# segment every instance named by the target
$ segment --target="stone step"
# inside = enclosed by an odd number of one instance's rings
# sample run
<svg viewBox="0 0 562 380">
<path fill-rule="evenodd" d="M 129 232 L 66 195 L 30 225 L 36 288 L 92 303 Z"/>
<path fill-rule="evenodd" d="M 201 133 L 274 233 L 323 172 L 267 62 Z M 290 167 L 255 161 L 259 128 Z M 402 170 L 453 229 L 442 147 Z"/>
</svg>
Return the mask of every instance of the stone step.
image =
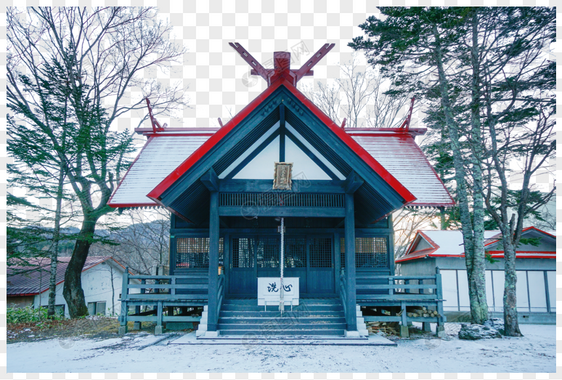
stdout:
<svg viewBox="0 0 562 380">
<path fill-rule="evenodd" d="M 265 331 L 261 330 L 245 329 L 220 329 L 220 336 L 230 336 L 232 335 L 241 336 L 248 339 L 263 339 L 269 336 L 279 336 L 281 335 L 299 337 L 306 336 L 344 336 L 346 330 L 342 329 L 320 329 L 316 330 L 310 329 L 296 329 L 293 328 L 285 330 L 269 330 Z"/>
<path fill-rule="evenodd" d="M 276 318 L 266 317 L 225 317 L 221 316 L 218 323 L 222 323 L 235 324 L 237 323 L 242 324 L 263 324 L 265 323 L 270 324 L 279 323 L 284 324 L 288 323 L 305 324 L 316 324 L 339 323 L 345 323 L 345 317 L 341 316 L 331 317 L 333 316 L 323 317 L 302 317 L 288 318 L 280 317 Z"/>
<path fill-rule="evenodd" d="M 220 310 L 229 311 L 279 311 L 279 306 L 268 305 L 266 309 L 264 306 L 252 305 L 242 305 L 223 303 Z M 295 311 L 305 312 L 312 311 L 337 311 L 342 310 L 342 305 L 334 305 L 326 304 L 324 305 L 303 305 L 293 306 L 292 310 Z M 289 305 L 285 305 L 284 311 L 291 311 L 291 307 Z"/>
<path fill-rule="evenodd" d="M 339 329 L 345 329 L 345 323 L 341 322 L 341 323 L 314 322 L 304 323 L 279 323 L 274 321 L 268 322 L 260 322 L 254 323 L 247 321 L 235 323 L 224 323 L 219 320 L 219 330 L 253 330 L 263 332 L 276 331 L 295 330 L 297 329 L 305 331 Z"/>
<path fill-rule="evenodd" d="M 341 300 L 338 298 L 301 298 L 299 302 L 302 306 L 303 304 L 310 305 L 341 305 Z M 250 305 L 257 305 L 257 299 L 224 299 L 222 304 Z"/>
<path fill-rule="evenodd" d="M 286 312 L 281 315 L 278 311 L 272 312 L 266 312 L 262 311 L 258 312 L 252 311 L 222 311 L 219 315 L 219 319 L 224 319 L 226 318 L 236 320 L 253 319 L 251 318 L 274 320 L 300 320 L 329 319 L 336 319 L 345 318 L 343 311 L 333 312 L 335 311 L 327 312 L 299 313 L 294 313 Z"/>
</svg>

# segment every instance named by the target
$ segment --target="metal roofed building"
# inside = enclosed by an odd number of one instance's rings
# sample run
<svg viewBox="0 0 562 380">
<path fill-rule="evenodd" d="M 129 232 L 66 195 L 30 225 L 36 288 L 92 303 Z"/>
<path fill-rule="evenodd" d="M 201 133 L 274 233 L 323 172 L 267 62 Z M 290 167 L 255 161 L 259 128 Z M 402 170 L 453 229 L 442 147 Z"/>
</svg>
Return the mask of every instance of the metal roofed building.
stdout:
<svg viewBox="0 0 562 380">
<path fill-rule="evenodd" d="M 406 307 L 425 304 L 437 309 L 441 306 L 439 274 L 432 274 L 433 284 L 407 295 L 403 279 L 394 277 L 392 212 L 404 206 L 431 207 L 450 207 L 454 202 L 413 138 L 426 130 L 410 128 L 407 121 L 398 129 L 350 129 L 337 125 L 295 87 L 299 79 L 312 73 L 311 68 L 334 46 L 327 44 L 299 69 L 290 69 L 290 53 L 275 52 L 273 69 L 266 69 L 238 44 L 230 44 L 250 64 L 253 73 L 267 80 L 268 88 L 219 129 L 161 128 L 152 117 L 152 128 L 137 129 L 149 139 L 108 202 L 110 206 L 118 208 L 161 206 L 171 211 L 170 277 L 145 279 L 147 292 L 156 280 L 161 294 L 125 296 L 122 301 L 129 306 L 153 305 L 157 311 L 154 317 L 122 315 L 123 331 L 126 321 L 156 320 L 160 332 L 164 323 L 182 318 L 172 313 L 175 308 L 206 307 L 198 334 L 201 338 L 254 333 L 272 320 L 265 318 L 295 305 L 317 310 L 324 323 L 312 321 L 294 326 L 283 320 L 275 324 L 284 328 L 269 332 L 276 335 L 338 335 L 357 338 L 366 332 L 360 306 L 386 306 L 397 312 L 387 318 L 403 323 L 403 333 L 407 334 Z M 437 322 L 442 327 L 443 317 L 436 317 L 421 322 Z M 291 282 L 285 291 L 280 284 L 284 278 Z M 267 288 L 260 288 L 261 279 L 270 279 Z M 278 298 L 268 307 L 266 297 Z M 240 314 L 249 317 L 241 322 Z"/>
<path fill-rule="evenodd" d="M 400 273 L 406 276 L 414 274 L 419 275 L 434 273 L 435 268 L 439 267 L 443 282 L 444 310 L 448 316 L 459 316 L 469 312 L 470 306 L 462 233 L 461 231 L 438 231 L 425 230 L 417 232 L 405 255 L 395 260 L 400 266 Z M 528 227 L 523 230 L 522 239 L 538 238 L 538 245 L 528 244 L 520 244 L 516 251 L 517 289 L 517 304 L 519 319 L 521 323 L 555 323 L 556 309 L 556 238 L 553 231 L 544 231 L 534 227 Z M 501 245 L 501 234 L 497 231 L 485 231 L 485 247 L 490 259 L 486 264 L 486 292 L 489 311 L 492 315 L 501 317 L 503 313 L 504 269 L 503 251 Z"/>
<path fill-rule="evenodd" d="M 123 276 L 125 268 L 113 258 L 108 256 L 89 256 L 86 261 L 82 273 L 82 281 L 85 299 L 91 315 L 96 314 L 119 314 L 121 305 L 118 301 L 120 295 Z M 26 263 L 20 260 L 21 264 L 16 262 L 7 267 L 7 307 L 20 307 L 31 306 L 35 308 L 48 306 L 50 267 L 51 262 L 50 258 L 28 258 Z M 68 317 L 68 309 L 62 293 L 65 272 L 71 257 L 59 257 L 57 266 L 56 283 L 56 297 L 55 302 L 57 309 L 61 310 Z"/>
</svg>

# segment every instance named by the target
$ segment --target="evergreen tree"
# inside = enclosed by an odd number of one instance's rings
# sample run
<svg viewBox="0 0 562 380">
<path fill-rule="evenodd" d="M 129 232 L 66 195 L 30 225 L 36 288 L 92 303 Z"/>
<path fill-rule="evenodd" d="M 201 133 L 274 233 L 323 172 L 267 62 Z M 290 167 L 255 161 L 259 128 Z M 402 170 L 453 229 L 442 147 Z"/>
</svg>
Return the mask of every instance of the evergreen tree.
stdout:
<svg viewBox="0 0 562 380">
<path fill-rule="evenodd" d="M 371 63 L 383 65 L 386 73 L 402 91 L 414 90 L 428 102 L 426 122 L 430 122 L 442 135 L 441 141 L 450 145 L 464 239 L 473 321 L 481 323 L 487 316 L 484 288 L 484 254 L 483 247 L 484 205 L 502 232 L 506 253 L 505 266 L 504 313 L 507 335 L 521 335 L 517 323 L 516 297 L 515 249 L 525 216 L 547 201 L 553 193 L 532 200 L 530 188 L 530 177 L 554 152 L 552 132 L 554 63 L 544 60 L 542 52 L 554 38 L 555 9 L 549 8 L 483 8 L 381 8 L 385 20 L 370 17 L 361 27 L 372 39 L 355 38 L 350 46 L 367 51 Z M 507 180 L 509 162 L 513 157 L 524 157 L 523 185 L 517 196 L 517 221 L 509 219 L 507 209 L 513 204 Z M 434 148 L 435 155 L 443 159 L 440 163 L 451 162 L 438 143 Z"/>
</svg>

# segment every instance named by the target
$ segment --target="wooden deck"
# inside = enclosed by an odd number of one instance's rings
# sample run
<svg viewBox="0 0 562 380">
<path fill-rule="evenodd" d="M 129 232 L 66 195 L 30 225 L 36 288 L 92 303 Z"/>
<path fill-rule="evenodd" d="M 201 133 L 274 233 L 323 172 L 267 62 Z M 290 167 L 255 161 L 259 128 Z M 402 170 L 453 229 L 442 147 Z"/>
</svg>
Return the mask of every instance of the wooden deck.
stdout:
<svg viewBox="0 0 562 380">
<path fill-rule="evenodd" d="M 122 313 L 120 319 L 120 333 L 127 333 L 127 322 L 133 321 L 138 329 L 142 322 L 156 322 L 156 333 L 162 333 L 164 322 L 196 322 L 200 320 L 203 309 L 208 303 L 208 274 L 203 271 L 195 272 L 171 276 L 149 276 L 143 275 L 133 276 L 126 274 L 123 279 L 122 298 Z M 367 322 L 375 321 L 382 322 L 401 322 L 401 335 L 407 336 L 409 322 L 423 322 L 425 329 L 429 329 L 429 323 L 436 323 L 438 332 L 443 329 L 444 321 L 441 276 L 438 270 L 434 276 L 378 276 L 359 274 L 356 279 L 356 303 L 364 309 L 363 319 Z M 219 275 L 217 298 L 217 316 L 221 311 L 222 301 L 226 299 L 224 275 Z M 341 275 L 340 294 L 341 303 L 346 314 L 346 275 Z M 437 316 L 413 316 L 412 312 L 420 306 L 437 312 Z M 385 314 L 380 314 L 384 307 Z"/>
</svg>

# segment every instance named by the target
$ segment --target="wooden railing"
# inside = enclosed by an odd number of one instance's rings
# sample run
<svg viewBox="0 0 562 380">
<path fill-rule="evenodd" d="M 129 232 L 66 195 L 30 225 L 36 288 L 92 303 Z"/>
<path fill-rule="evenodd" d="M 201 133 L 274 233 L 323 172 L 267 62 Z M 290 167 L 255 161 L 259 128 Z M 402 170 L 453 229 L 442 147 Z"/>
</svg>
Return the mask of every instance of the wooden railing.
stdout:
<svg viewBox="0 0 562 380">
<path fill-rule="evenodd" d="M 437 267 L 435 276 L 358 276 L 356 281 L 357 301 L 361 306 L 377 306 L 399 307 L 400 311 L 393 315 L 364 316 L 365 321 L 392 322 L 401 322 L 402 326 L 401 333 L 407 334 L 407 324 L 411 321 L 427 323 L 434 322 L 438 324 L 438 331 L 443 329 L 443 324 L 446 319 L 443 315 L 443 297 L 441 275 Z M 409 313 L 417 316 L 409 316 L 408 308 L 413 309 L 417 307 L 426 307 L 432 311 L 437 311 L 437 315 L 433 316 L 419 316 L 415 313 Z"/>
<path fill-rule="evenodd" d="M 158 275 L 129 275 L 127 269 L 123 277 L 121 300 L 120 334 L 127 332 L 127 322 L 131 321 L 139 323 L 146 322 L 157 322 L 156 333 L 161 333 L 163 328 L 163 322 L 190 322 L 197 321 L 201 318 L 183 315 L 173 315 L 174 307 L 201 307 L 208 303 L 208 275 L 200 273 L 168 276 Z M 129 307 L 135 307 L 134 314 L 129 315 Z M 152 309 L 141 313 L 141 307 Z M 221 292 L 224 292 L 224 286 L 220 286 Z M 169 311 L 166 315 L 164 311 L 165 307 Z"/>
</svg>

